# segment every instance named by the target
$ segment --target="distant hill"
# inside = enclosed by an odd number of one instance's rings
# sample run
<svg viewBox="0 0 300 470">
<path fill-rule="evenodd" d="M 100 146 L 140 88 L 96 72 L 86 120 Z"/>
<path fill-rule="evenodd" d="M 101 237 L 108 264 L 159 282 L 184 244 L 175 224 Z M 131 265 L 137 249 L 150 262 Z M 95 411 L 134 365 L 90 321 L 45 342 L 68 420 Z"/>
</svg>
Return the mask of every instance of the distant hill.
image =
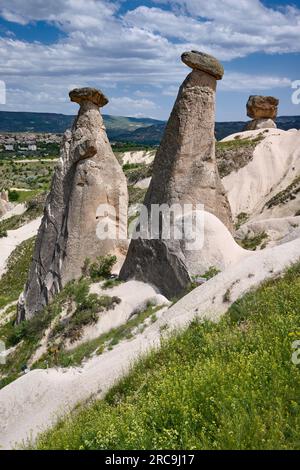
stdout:
<svg viewBox="0 0 300 470">
<path fill-rule="evenodd" d="M 14 112 L 0 111 L 0 132 L 26 132 L 57 133 L 63 133 L 67 128 L 71 126 L 75 116 L 70 116 L 61 114 L 47 113 Z"/>
<path fill-rule="evenodd" d="M 284 130 L 288 130 L 293 128 L 298 129 L 300 129 L 300 116 L 280 116 L 282 117 L 278 117 L 276 121 L 279 128 Z"/>
<path fill-rule="evenodd" d="M 163 121 L 147 118 L 138 118 L 117 116 L 103 115 L 109 138 L 113 141 L 126 142 L 130 141 L 135 143 L 151 145 L 156 145 L 160 142 L 166 123 Z M 62 133 L 73 125 L 74 116 L 60 114 L 48 113 L 10 112 L 0 111 L 0 132 L 5 132 Z M 216 122 L 216 137 L 219 140 L 231 134 L 242 131 L 245 125 L 243 121 L 235 122 Z M 300 116 L 282 116 L 277 119 L 277 124 L 280 129 L 287 130 L 293 128 L 300 129 Z"/>
<path fill-rule="evenodd" d="M 243 131 L 245 126 L 246 122 L 240 121 L 234 122 L 216 122 L 216 135 L 218 141 L 232 134 Z M 293 128 L 300 129 L 300 116 L 281 116 L 283 117 L 278 117 L 276 121 L 278 128 L 284 130 L 288 130 Z"/>
<path fill-rule="evenodd" d="M 151 145 L 156 145 L 160 143 L 166 124 L 165 122 L 160 122 L 162 123 L 152 125 L 145 127 L 141 127 L 137 129 L 132 132 L 125 132 L 118 135 L 118 141 L 124 142 L 131 141 L 135 143 Z"/>
<path fill-rule="evenodd" d="M 75 117 L 76 116 L 50 113 L 11 112 L 0 111 L 0 132 L 14 133 L 19 132 L 46 133 L 63 133 L 66 129 L 71 127 Z M 142 128 L 146 129 L 148 126 L 165 124 L 163 121 L 147 118 L 138 118 L 117 116 L 103 115 L 105 123 L 110 139 L 117 139 L 119 135 L 129 135 L 138 129 Z"/>
</svg>

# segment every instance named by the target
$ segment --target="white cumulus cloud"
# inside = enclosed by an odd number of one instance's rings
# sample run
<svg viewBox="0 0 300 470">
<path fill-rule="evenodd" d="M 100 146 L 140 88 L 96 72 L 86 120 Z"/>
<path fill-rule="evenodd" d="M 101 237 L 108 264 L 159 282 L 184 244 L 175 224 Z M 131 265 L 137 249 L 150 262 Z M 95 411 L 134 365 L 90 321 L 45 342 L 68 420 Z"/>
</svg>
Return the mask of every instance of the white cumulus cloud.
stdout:
<svg viewBox="0 0 300 470">
<path fill-rule="evenodd" d="M 40 21 L 45 21 L 56 26 L 65 33 L 63 38 L 48 46 L 40 42 L 27 42 L 6 34 L 0 37 L 0 54 L 1 78 L 7 85 L 7 109 L 47 110 L 73 112 L 74 108 L 68 101 L 68 92 L 71 86 L 98 86 L 112 98 L 108 110 L 117 114 L 159 113 L 159 94 L 166 97 L 176 95 L 178 86 L 189 70 L 180 62 L 180 55 L 184 50 L 198 49 L 213 54 L 224 62 L 237 58 L 241 58 L 256 52 L 271 54 L 300 53 L 300 10 L 290 5 L 278 10 L 268 8 L 258 0 L 157 0 L 150 6 L 141 5 L 128 11 L 120 17 L 119 10 L 122 1 L 96 0 L 0 0 L 0 16 L 8 21 L 25 25 Z M 265 90 L 290 86 L 289 78 L 274 75 L 234 73 L 231 68 L 220 85 L 220 90 Z M 144 86 L 156 90 L 152 97 L 143 90 Z M 163 4 L 168 4 L 170 9 L 166 11 Z"/>
</svg>

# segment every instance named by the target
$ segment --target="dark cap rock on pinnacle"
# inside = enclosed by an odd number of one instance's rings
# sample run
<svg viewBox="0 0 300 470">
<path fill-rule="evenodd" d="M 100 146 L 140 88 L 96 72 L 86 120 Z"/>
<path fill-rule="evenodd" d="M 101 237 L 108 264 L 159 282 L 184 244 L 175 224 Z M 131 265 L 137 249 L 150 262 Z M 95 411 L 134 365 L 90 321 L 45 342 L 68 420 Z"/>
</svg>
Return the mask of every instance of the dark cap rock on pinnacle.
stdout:
<svg viewBox="0 0 300 470">
<path fill-rule="evenodd" d="M 182 54 L 181 58 L 184 63 L 191 68 L 205 72 L 211 75 L 217 79 L 215 80 L 222 80 L 224 73 L 224 69 L 221 63 L 217 59 L 212 56 L 202 52 L 194 51 L 189 51 L 191 52 L 186 52 Z"/>
<path fill-rule="evenodd" d="M 250 118 L 255 119 L 276 119 L 278 111 L 279 100 L 276 98 L 271 96 L 267 96 L 251 95 L 247 103 L 247 114 Z"/>
<path fill-rule="evenodd" d="M 109 101 L 107 97 L 101 91 L 94 88 L 90 88 L 86 87 L 88 88 L 79 88 L 72 90 L 69 94 L 69 96 L 72 102 L 75 102 L 82 106 L 82 103 L 87 101 L 91 102 L 97 106 L 102 107 L 106 105 Z"/>
</svg>

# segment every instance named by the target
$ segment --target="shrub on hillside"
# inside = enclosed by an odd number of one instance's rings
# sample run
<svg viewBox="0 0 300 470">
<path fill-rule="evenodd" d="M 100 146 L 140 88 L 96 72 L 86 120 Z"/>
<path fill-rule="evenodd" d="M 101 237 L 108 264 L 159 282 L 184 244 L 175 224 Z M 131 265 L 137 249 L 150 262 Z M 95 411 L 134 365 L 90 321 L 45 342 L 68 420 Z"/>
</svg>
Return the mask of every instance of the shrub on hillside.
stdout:
<svg viewBox="0 0 300 470">
<path fill-rule="evenodd" d="M 3 238 L 8 236 L 7 231 L 5 230 L 1 230 L 0 228 L 0 238 Z"/>
<path fill-rule="evenodd" d="M 10 191 L 9 191 L 8 195 L 9 197 L 9 201 L 12 202 L 17 202 L 19 200 L 20 196 L 18 192 L 14 190 Z"/>
<path fill-rule="evenodd" d="M 117 260 L 116 256 L 112 255 L 108 255 L 106 256 L 102 256 L 98 257 L 96 261 L 92 263 L 90 259 L 86 259 L 83 269 L 83 276 L 89 276 L 93 281 L 97 281 L 109 278 L 111 274 L 113 266 L 116 264 Z"/>
</svg>

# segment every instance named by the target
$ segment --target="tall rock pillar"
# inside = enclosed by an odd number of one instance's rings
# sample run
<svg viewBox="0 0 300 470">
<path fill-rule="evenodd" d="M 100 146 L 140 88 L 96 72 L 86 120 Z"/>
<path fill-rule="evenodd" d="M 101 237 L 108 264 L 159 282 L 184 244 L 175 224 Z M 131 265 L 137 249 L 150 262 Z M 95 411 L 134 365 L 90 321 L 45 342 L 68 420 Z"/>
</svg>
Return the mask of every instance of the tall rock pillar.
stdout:
<svg viewBox="0 0 300 470">
<path fill-rule="evenodd" d="M 65 133 L 61 147 L 60 160 L 54 174 L 50 193 L 47 200 L 43 218 L 38 234 L 28 280 L 18 306 L 18 321 L 30 318 L 41 311 L 62 288 L 70 281 L 81 277 L 84 263 L 87 258 L 93 261 L 98 257 L 110 254 L 122 257 L 126 254 L 127 218 L 128 195 L 125 176 L 110 146 L 99 107 L 105 106 L 109 101 L 100 91 L 90 88 L 83 88 L 70 91 L 70 99 L 80 105 L 80 110 L 71 130 Z M 105 206 L 113 208 L 117 216 L 109 224 L 114 226 L 116 236 L 99 239 L 98 228 L 105 213 Z"/>
<path fill-rule="evenodd" d="M 203 204 L 205 211 L 212 213 L 232 232 L 231 210 L 218 173 L 215 154 L 215 97 L 217 80 L 222 79 L 224 72 L 222 65 L 213 57 L 203 53 L 193 51 L 182 54 L 182 61 L 193 69 L 181 86 L 161 143 L 154 162 L 153 177 L 144 202 L 149 212 L 154 204 L 180 205 L 191 204 Z M 185 254 L 184 243 L 174 240 L 167 240 L 160 236 L 159 240 L 148 240 L 140 238 L 132 240 L 126 260 L 121 271 L 121 278 L 126 279 L 133 277 L 157 285 L 165 296 L 171 297 L 178 294 L 189 282 L 191 274 Z"/>
</svg>

